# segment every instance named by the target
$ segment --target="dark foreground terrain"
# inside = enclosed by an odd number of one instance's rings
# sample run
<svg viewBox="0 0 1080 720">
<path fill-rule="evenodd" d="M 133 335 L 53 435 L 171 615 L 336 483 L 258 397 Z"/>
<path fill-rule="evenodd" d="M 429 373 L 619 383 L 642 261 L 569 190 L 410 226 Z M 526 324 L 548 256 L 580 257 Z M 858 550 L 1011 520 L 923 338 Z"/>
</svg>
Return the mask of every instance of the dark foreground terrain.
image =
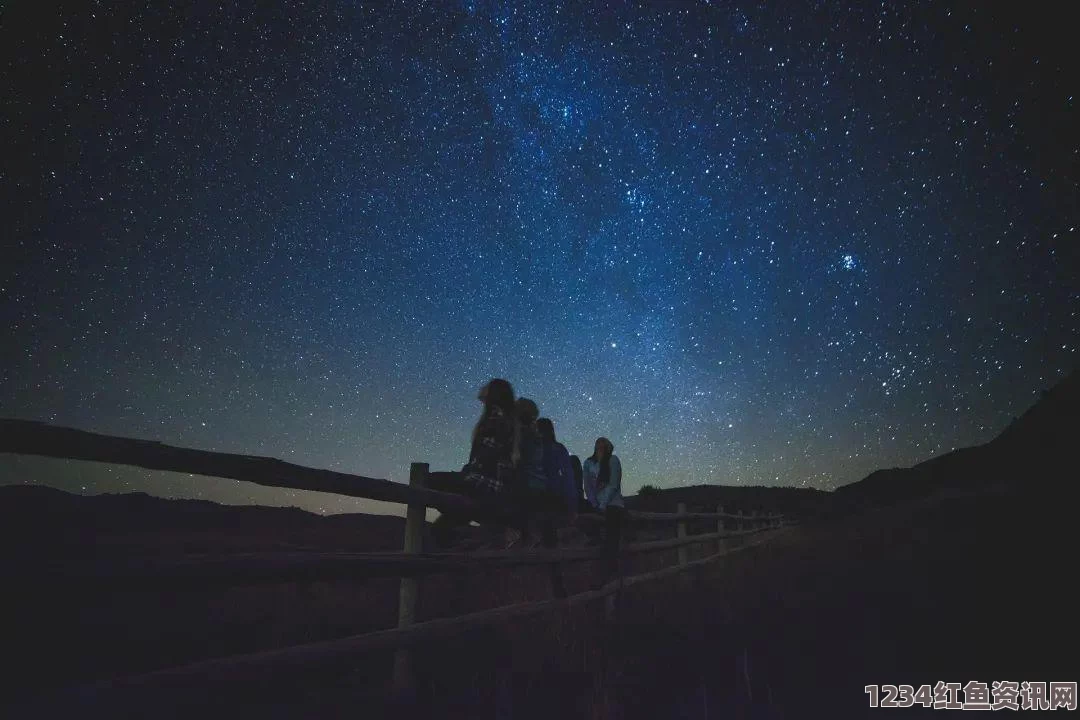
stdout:
<svg viewBox="0 0 1080 720">
<path fill-rule="evenodd" d="M 398 518 L 359 520 L 320 518 L 296 511 L 189 506 L 187 511 L 160 511 L 161 500 L 75 498 L 41 488 L 0 488 L 6 591 L 12 609 L 2 617 L 5 651 L 17 660 L 2 677 L 3 717 L 348 717 L 679 718 L 937 716 L 945 710 L 869 709 L 864 685 L 1078 680 L 1075 572 L 1077 474 L 1072 445 L 1079 436 L 1077 379 L 1074 375 L 1052 391 L 992 443 L 940 457 L 910 469 L 885 471 L 827 497 L 789 495 L 787 512 L 802 513 L 803 522 L 756 546 L 725 556 L 702 571 L 627 590 L 619 600 L 615 622 L 604 624 L 602 602 L 462 634 L 417 652 L 417 695 L 395 704 L 385 692 L 392 663 L 389 653 L 215 687 L 185 687 L 120 697 L 63 695 L 63 687 L 202 659 L 366 632 L 394 625 L 397 582 L 387 577 L 200 587 L 116 588 L 43 582 L 43 569 L 116 557 L 285 549 L 397 549 L 402 525 Z M 546 572 L 519 570 L 468 576 L 433 576 L 422 583 L 420 618 L 431 618 L 548 596 Z M 707 510 L 733 501 L 729 488 L 721 499 L 700 488 L 680 500 Z M 569 592 L 585 590 L 595 569 L 586 562 L 567 572 Z M 632 573 L 672 563 L 674 552 L 634 559 Z M 668 503 L 663 491 L 647 503 Z"/>
</svg>

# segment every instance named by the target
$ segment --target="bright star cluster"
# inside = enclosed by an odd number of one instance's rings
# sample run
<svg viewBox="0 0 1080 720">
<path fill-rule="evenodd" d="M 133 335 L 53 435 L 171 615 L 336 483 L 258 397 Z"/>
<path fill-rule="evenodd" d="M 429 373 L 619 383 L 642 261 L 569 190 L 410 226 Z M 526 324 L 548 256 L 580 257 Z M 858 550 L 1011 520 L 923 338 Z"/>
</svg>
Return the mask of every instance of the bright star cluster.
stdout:
<svg viewBox="0 0 1080 720">
<path fill-rule="evenodd" d="M 1063 8 L 976 3 L 456 2 L 317 3 L 15 3 L 1 25 L 4 259 L 0 266 L 0 414 L 201 448 L 273 456 L 308 465 L 403 481 L 412 460 L 456 470 L 465 460 L 481 382 L 499 376 L 536 401 L 571 451 L 585 457 L 599 434 L 613 439 L 628 488 L 705 483 L 837 487 L 881 467 L 905 465 L 991 438 L 1075 365 L 1079 329 L 1076 69 Z M 97 465 L 72 471 L 9 457 L 0 466 L 10 482 L 41 479 L 78 491 L 129 489 L 226 501 L 295 504 L 329 513 L 357 509 L 355 501 Z"/>
</svg>

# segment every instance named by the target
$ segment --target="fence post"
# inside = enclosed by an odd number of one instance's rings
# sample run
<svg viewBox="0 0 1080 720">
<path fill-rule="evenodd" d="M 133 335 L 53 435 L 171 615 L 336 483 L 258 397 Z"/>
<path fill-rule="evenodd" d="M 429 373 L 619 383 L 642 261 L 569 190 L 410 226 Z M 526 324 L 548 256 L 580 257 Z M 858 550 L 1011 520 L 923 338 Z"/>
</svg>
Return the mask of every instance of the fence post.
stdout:
<svg viewBox="0 0 1080 720">
<path fill-rule="evenodd" d="M 736 533 L 729 543 L 729 547 L 733 547 L 737 548 L 742 546 L 744 542 L 742 532 L 746 529 L 745 516 L 745 512 L 741 509 L 737 509 L 732 512 L 735 517 L 730 520 L 731 529 Z"/>
<path fill-rule="evenodd" d="M 678 565 L 685 566 L 688 561 L 688 545 L 682 545 L 677 548 L 678 552 Z M 677 523 L 677 537 L 682 539 L 687 537 L 687 527 L 685 519 L 679 519 Z M 686 504 L 681 502 L 677 506 L 677 513 L 681 515 L 686 512 Z"/>
<path fill-rule="evenodd" d="M 558 561 L 554 561 L 549 566 L 549 574 L 552 596 L 556 598 L 565 598 L 567 595 L 563 578 L 561 565 Z"/>
<path fill-rule="evenodd" d="M 725 532 L 725 528 L 724 519 L 721 517 L 717 519 L 716 528 L 717 532 L 721 534 Z M 722 554 L 725 550 L 725 543 L 724 538 L 719 538 L 717 541 L 717 552 Z M 718 505 L 715 511 L 719 514 L 723 514 L 723 505 Z"/>
<path fill-rule="evenodd" d="M 410 503 L 407 508 L 404 538 L 404 553 L 409 554 L 418 554 L 421 550 L 426 508 L 423 504 Z M 414 577 L 402 577 L 400 582 L 398 627 L 402 628 L 414 624 L 418 597 L 418 579 Z M 413 684 L 413 672 L 410 651 L 406 648 L 401 648 L 395 651 L 393 682 L 394 689 L 399 692 L 409 689 Z M 409 488 L 422 488 L 426 487 L 429 468 L 428 463 L 412 463 L 410 467 Z"/>
</svg>

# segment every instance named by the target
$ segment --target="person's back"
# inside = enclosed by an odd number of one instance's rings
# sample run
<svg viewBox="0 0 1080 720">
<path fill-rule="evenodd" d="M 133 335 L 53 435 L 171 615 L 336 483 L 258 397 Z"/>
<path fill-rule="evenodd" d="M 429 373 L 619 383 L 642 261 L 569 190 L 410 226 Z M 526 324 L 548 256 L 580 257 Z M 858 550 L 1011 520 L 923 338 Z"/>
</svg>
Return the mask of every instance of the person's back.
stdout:
<svg viewBox="0 0 1080 720">
<path fill-rule="evenodd" d="M 507 548 L 514 545 L 522 539 L 527 545 L 531 545 L 530 517 L 538 510 L 542 509 L 542 499 L 546 494 L 547 484 L 544 466 L 544 450 L 543 439 L 536 425 L 538 417 L 538 410 L 535 402 L 527 398 L 519 398 L 516 402 L 516 438 L 513 456 L 515 470 L 514 491 L 520 512 L 518 533 L 508 533 Z M 549 541 L 553 544 L 551 533 L 545 532 Z"/>
<path fill-rule="evenodd" d="M 559 509 L 573 516 L 578 512 L 578 503 L 575 495 L 573 470 L 569 452 L 566 447 L 557 441 L 553 422 L 548 418 L 539 418 L 535 424 L 543 441 L 544 455 L 544 467 L 546 479 L 546 491 L 550 500 L 549 504 L 553 510 Z"/>
<path fill-rule="evenodd" d="M 512 483 L 512 458 L 514 438 L 514 392 L 509 382 L 500 378 L 494 378 L 480 388 L 476 398 L 484 404 L 481 416 L 473 429 L 468 458 L 460 473 L 435 473 L 433 477 L 443 476 L 431 489 L 447 492 L 458 492 L 481 498 L 497 498 L 509 490 Z M 450 510 L 441 512 L 434 522 L 432 531 L 439 547 L 452 545 L 457 529 L 467 525 L 474 518 L 471 513 Z M 485 521 L 492 522 L 491 516 L 484 516 Z"/>
<path fill-rule="evenodd" d="M 470 452 L 469 461 L 463 471 L 463 482 L 471 494 L 491 495 L 500 493 L 508 489 L 508 484 L 512 482 L 513 420 L 497 407 L 492 407 L 481 422 L 476 427 Z"/>
<path fill-rule="evenodd" d="M 548 487 L 544 464 L 544 446 L 541 437 L 532 426 L 521 427 L 520 448 L 520 456 L 518 466 L 518 479 L 523 489 L 536 492 L 545 492 Z"/>
<path fill-rule="evenodd" d="M 569 513 L 577 513 L 577 502 L 574 492 L 574 483 L 572 467 L 569 453 L 563 445 L 555 440 L 544 439 L 544 465 L 546 484 L 546 491 L 553 497 L 557 498 Z"/>
</svg>

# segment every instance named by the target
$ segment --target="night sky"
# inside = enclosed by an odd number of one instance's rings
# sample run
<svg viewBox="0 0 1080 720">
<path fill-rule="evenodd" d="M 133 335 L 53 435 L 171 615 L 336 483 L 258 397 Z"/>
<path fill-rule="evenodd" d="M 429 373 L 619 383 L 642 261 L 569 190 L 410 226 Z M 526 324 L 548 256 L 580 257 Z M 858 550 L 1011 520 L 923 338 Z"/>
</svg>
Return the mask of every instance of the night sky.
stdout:
<svg viewBox="0 0 1080 720">
<path fill-rule="evenodd" d="M 1067 3 L 449 3 L 119 3 L 72 3 L 66 9 L 15 0 L 0 9 L 3 254 L 0 263 L 0 414 L 205 449 L 275 456 L 301 464 L 405 481 L 411 460 L 460 469 L 479 407 L 475 391 L 489 377 L 505 377 L 554 421 L 560 440 L 584 458 L 597 434 L 612 438 L 624 469 L 624 489 L 704 483 L 837 487 L 882 467 L 903 466 L 992 438 L 1075 365 L 1080 312 L 1078 72 Z M 236 503 L 292 504 L 326 512 L 386 508 L 373 503 L 135 469 L 0 457 L 0 482 L 44 482 L 80 492 L 131 490 Z"/>
</svg>

